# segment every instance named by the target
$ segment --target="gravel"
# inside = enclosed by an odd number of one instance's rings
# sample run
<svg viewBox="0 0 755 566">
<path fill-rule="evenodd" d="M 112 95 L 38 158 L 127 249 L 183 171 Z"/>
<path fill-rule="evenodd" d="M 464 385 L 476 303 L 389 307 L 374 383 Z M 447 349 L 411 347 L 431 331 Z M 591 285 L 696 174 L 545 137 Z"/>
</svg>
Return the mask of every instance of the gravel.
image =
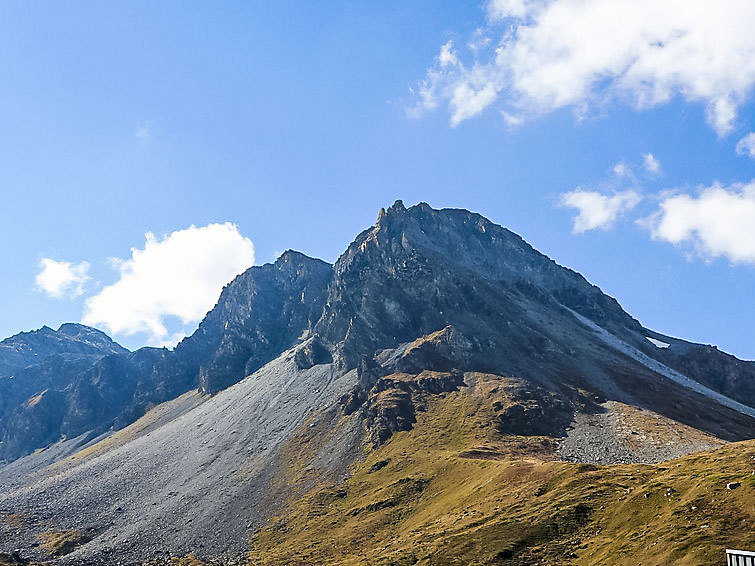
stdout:
<svg viewBox="0 0 755 566">
<path fill-rule="evenodd" d="M 558 451 L 559 457 L 566 461 L 606 465 L 636 463 L 644 463 L 653 464 L 681 457 L 692 452 L 711 449 L 724 444 L 721 440 L 668 419 L 650 411 L 643 411 L 612 400 L 602 404 L 603 412 L 591 414 L 578 413 L 565 438 L 561 441 Z M 634 413 L 641 413 L 643 417 L 642 421 L 628 416 Z"/>
<path fill-rule="evenodd" d="M 34 534 L 47 529 L 91 532 L 95 538 L 57 562 L 64 564 L 126 564 L 137 561 L 193 552 L 201 557 L 230 558 L 241 556 L 248 548 L 249 535 L 275 510 L 269 488 L 275 470 L 277 449 L 307 417 L 321 409 L 332 407 L 339 397 L 352 388 L 356 381 L 355 370 L 339 377 L 330 364 L 317 365 L 307 370 L 297 370 L 292 349 L 235 385 L 207 399 L 194 408 L 108 452 L 71 465 L 47 466 L 55 455 L 42 459 L 32 456 L 0 469 L 0 525 L 3 515 L 16 514 L 27 518 L 27 524 L 0 537 L 0 553 L 21 549 L 26 556 L 39 556 Z M 353 450 L 351 446 L 331 447 L 332 461 L 340 461 L 337 450 Z"/>
</svg>

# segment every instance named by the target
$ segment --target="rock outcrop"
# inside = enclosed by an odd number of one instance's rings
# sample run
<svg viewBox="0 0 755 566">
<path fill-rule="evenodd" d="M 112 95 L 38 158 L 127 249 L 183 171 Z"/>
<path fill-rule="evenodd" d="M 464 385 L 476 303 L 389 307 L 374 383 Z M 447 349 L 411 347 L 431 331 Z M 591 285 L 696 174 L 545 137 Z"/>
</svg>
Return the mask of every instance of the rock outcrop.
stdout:
<svg viewBox="0 0 755 566">
<path fill-rule="evenodd" d="M 206 558 L 245 551 L 250 531 L 266 522 L 280 505 L 321 482 L 339 483 L 366 453 L 377 453 L 369 477 L 388 477 L 410 457 L 423 458 L 439 443 L 438 470 L 460 465 L 472 478 L 490 463 L 513 456 L 596 462 L 656 461 L 647 452 L 675 455 L 755 436 L 752 381 L 755 366 L 707 347 L 661 336 L 645 328 L 582 276 L 555 263 L 511 232 L 466 210 L 434 210 L 424 203 L 406 209 L 400 201 L 380 213 L 376 225 L 361 233 L 334 265 L 290 251 L 271 264 L 251 268 L 228 284 L 195 333 L 172 350 L 152 348 L 126 352 L 96 330 L 73 326 L 15 337 L 0 344 L 0 456 L 9 460 L 78 434 L 74 455 L 56 445 L 0 468 L 0 513 L 22 512 L 36 519 L 21 531 L 19 546 L 0 543 L 0 552 L 32 549 L 39 530 L 53 525 L 61 532 L 100 529 L 60 563 L 110 563 L 111 553 L 128 562 L 152 559 L 165 550 L 178 555 L 200 550 Z M 353 516 L 420 501 L 431 479 L 395 476 L 375 501 L 341 510 Z M 327 492 L 306 514 L 333 511 Z M 587 451 L 578 449 L 585 437 L 596 441 Z M 349 499 L 350 493 L 333 489 L 334 497 Z M 546 495 L 541 484 L 533 497 Z M 670 345 L 663 349 L 647 337 Z"/>
<path fill-rule="evenodd" d="M 164 348 L 143 348 L 131 353 L 98 330 L 78 324 L 64 324 L 57 332 L 45 327 L 37 331 L 22 333 L 0 342 L 0 462 L 12 460 L 62 439 L 75 437 L 85 433 L 93 437 L 110 429 L 117 430 L 135 421 L 151 406 L 174 398 L 191 389 L 199 388 L 205 393 L 215 393 L 239 381 L 308 335 L 321 312 L 332 270 L 329 264 L 289 250 L 273 264 L 250 268 L 225 287 L 216 306 L 209 312 L 195 333 L 185 339 L 172 351 Z M 321 348 L 309 354 L 314 363 L 329 355 Z"/>
</svg>

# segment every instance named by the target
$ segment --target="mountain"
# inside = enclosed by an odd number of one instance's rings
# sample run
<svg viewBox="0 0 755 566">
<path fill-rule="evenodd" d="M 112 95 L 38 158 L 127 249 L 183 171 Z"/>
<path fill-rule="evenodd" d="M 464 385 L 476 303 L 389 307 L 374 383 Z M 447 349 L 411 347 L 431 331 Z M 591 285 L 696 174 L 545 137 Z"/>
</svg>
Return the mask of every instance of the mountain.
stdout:
<svg viewBox="0 0 755 566">
<path fill-rule="evenodd" d="M 82 358 L 87 356 L 98 357 L 109 354 L 125 353 L 127 350 L 115 343 L 106 335 L 100 331 L 80 324 L 67 323 L 62 325 L 55 331 L 46 326 L 38 330 L 29 332 L 22 332 L 0 342 L 0 377 L 10 377 L 14 372 L 26 367 L 42 363 L 48 356 L 57 355 Z"/>
<path fill-rule="evenodd" d="M 64 391 L 101 390 L 98 405 L 73 396 L 60 405 L 80 415 L 80 440 L 54 443 L 0 469 L 0 551 L 19 549 L 37 559 L 52 556 L 61 564 L 161 563 L 170 555 L 232 560 L 246 555 L 251 564 L 328 563 L 432 564 L 563 563 L 605 563 L 623 536 L 643 564 L 706 561 L 718 551 L 713 541 L 752 545 L 753 485 L 749 477 L 755 428 L 752 400 L 755 366 L 712 348 L 650 331 L 578 273 L 560 266 L 511 232 L 472 212 L 417 205 L 407 209 L 398 200 L 350 245 L 334 266 L 289 250 L 274 263 L 248 269 L 227 286 L 196 332 L 172 350 L 156 349 L 109 353 L 78 374 L 72 368 Z M 650 527 L 666 538 L 662 552 L 648 552 Z M 25 431 L 4 418 L 1 423 L 22 439 Z M 707 524 L 687 533 L 679 524 Z"/>
<path fill-rule="evenodd" d="M 125 355 L 129 352 L 98 330 L 83 325 L 70 323 L 61 325 L 57 331 L 45 326 L 39 330 L 19 333 L 0 342 L 0 462 L 17 457 L 56 441 L 67 431 L 76 427 L 77 413 L 82 410 L 82 390 L 74 391 L 72 385 L 98 361 L 107 356 Z M 75 410 L 69 410 L 74 403 L 80 407 Z M 76 400 L 68 399 L 75 396 Z"/>
<path fill-rule="evenodd" d="M 332 269 L 329 264 L 289 250 L 273 264 L 250 268 L 224 289 L 216 306 L 207 315 L 193 335 L 183 340 L 173 351 L 157 348 L 144 348 L 130 353 L 98 330 L 77 324 L 63 324 L 57 332 L 45 327 L 37 331 L 19 334 L 0 342 L 0 460 L 10 461 L 62 439 L 74 439 L 63 451 L 76 449 L 109 430 L 118 430 L 144 415 L 149 408 L 197 388 L 204 393 L 214 393 L 236 382 L 274 358 L 310 331 L 321 311 Z"/>
<path fill-rule="evenodd" d="M 236 278 L 223 291 L 216 307 L 211 310 L 193 335 L 182 342 L 176 349 L 176 357 L 197 360 L 199 369 L 199 387 L 203 392 L 214 393 L 229 386 L 255 371 L 309 334 L 321 313 L 332 274 L 332 265 L 294 251 L 286 251 L 275 263 L 251 268 Z"/>
</svg>

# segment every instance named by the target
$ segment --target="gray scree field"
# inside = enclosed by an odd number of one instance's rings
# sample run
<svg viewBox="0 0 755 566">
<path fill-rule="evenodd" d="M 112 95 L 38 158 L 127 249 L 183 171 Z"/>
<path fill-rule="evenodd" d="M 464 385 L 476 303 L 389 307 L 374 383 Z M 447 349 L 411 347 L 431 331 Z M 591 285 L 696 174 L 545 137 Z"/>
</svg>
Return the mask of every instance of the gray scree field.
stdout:
<svg viewBox="0 0 755 566">
<path fill-rule="evenodd" d="M 273 511 L 274 503 L 266 492 L 275 469 L 276 450 L 309 415 L 332 405 L 356 383 L 355 370 L 337 378 L 331 364 L 320 364 L 306 370 L 297 369 L 292 349 L 237 384 L 212 397 L 184 396 L 184 403 L 200 403 L 183 414 L 104 453 L 77 461 L 65 460 L 37 471 L 31 481 L 25 458 L 0 470 L 0 513 L 29 517 L 28 526 L 15 533 L 13 544 L 31 543 L 35 533 L 45 529 L 90 531 L 93 539 L 60 561 L 64 563 L 79 564 L 117 556 L 117 563 L 127 563 L 167 553 L 182 554 L 193 552 L 215 556 L 239 556 L 248 548 L 249 533 Z M 0 551 L 13 551 L 5 540 Z M 259 503 L 269 501 L 264 509 Z"/>
</svg>

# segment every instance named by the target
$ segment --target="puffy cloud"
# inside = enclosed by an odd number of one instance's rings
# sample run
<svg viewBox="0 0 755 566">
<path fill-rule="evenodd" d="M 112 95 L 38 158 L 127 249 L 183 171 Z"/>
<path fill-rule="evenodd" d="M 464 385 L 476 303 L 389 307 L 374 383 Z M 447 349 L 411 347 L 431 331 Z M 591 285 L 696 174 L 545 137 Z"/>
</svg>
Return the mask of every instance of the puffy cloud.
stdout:
<svg viewBox="0 0 755 566">
<path fill-rule="evenodd" d="M 689 244 L 700 255 L 709 259 L 724 256 L 734 263 L 755 263 L 755 179 L 748 184 L 735 184 L 727 187 L 717 184 L 700 189 L 698 196 L 679 194 L 668 196 L 661 201 L 659 210 L 652 216 L 642 222 L 651 230 L 653 238 L 679 245 Z"/>
<path fill-rule="evenodd" d="M 577 209 L 579 214 L 574 218 L 573 233 L 579 233 L 596 229 L 609 229 L 621 214 L 634 208 L 643 198 L 635 191 L 629 190 L 608 196 L 595 191 L 589 191 L 578 188 L 570 192 L 563 194 L 561 198 L 561 205 Z"/>
<path fill-rule="evenodd" d="M 661 170 L 660 162 L 654 157 L 652 153 L 647 153 L 643 155 L 643 165 L 646 171 L 654 175 L 660 174 Z"/>
<path fill-rule="evenodd" d="M 60 298 L 67 296 L 74 298 L 84 294 L 84 284 L 89 280 L 88 271 L 90 266 L 88 262 L 84 261 L 78 264 L 62 261 L 57 261 L 50 258 L 43 258 L 39 263 L 40 270 L 35 279 L 37 289 L 46 293 L 51 297 Z"/>
<path fill-rule="evenodd" d="M 184 333 L 170 335 L 166 325 L 166 317 L 177 317 L 184 326 L 197 323 L 217 301 L 222 286 L 254 263 L 254 248 L 252 242 L 240 234 L 236 226 L 228 222 L 178 230 L 160 239 L 147 232 L 144 248 L 132 248 L 130 258 L 112 260 L 120 275 L 119 281 L 103 288 L 98 294 L 87 299 L 82 320 L 85 324 L 106 326 L 113 334 L 131 335 L 146 332 L 152 345 L 172 345 L 182 337 Z"/>
<path fill-rule="evenodd" d="M 452 66 L 442 50 L 437 64 L 420 84 L 419 101 L 409 114 L 415 115 L 435 109 L 441 100 L 448 104 L 452 126 L 477 115 L 497 100 L 503 99 L 504 110 L 511 115 L 531 117 L 568 106 L 583 114 L 586 106 L 615 101 L 625 102 L 640 110 L 665 103 L 677 96 L 705 105 L 708 123 L 722 136 L 732 130 L 739 109 L 755 86 L 755 35 L 751 30 L 755 15 L 755 3 L 750 0 L 723 0 L 713 3 L 703 0 L 501 0 L 492 0 L 487 6 L 489 28 L 485 33 L 496 33 L 500 39 L 495 49 L 471 50 L 475 61 L 470 65 L 463 65 L 455 52 Z M 450 56 L 448 43 L 443 47 Z"/>
<path fill-rule="evenodd" d="M 752 132 L 740 139 L 736 146 L 736 153 L 739 155 L 747 155 L 752 158 L 755 158 L 755 132 Z"/>
</svg>

